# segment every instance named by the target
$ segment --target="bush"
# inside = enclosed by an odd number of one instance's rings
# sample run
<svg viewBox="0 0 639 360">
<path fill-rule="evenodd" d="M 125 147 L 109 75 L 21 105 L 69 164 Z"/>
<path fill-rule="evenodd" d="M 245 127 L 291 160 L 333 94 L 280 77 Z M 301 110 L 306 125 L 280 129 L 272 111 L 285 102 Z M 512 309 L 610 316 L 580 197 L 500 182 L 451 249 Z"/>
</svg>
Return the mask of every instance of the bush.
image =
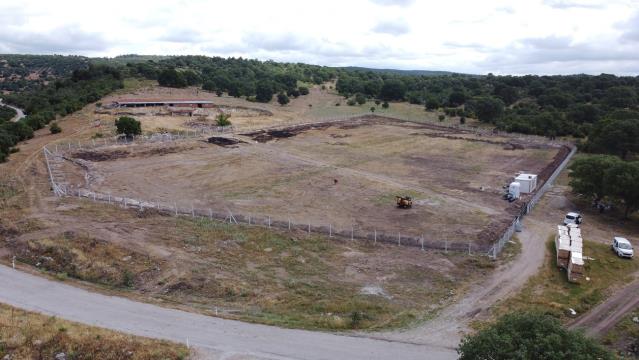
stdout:
<svg viewBox="0 0 639 360">
<path fill-rule="evenodd" d="M 342 104 L 338 102 L 338 103 L 335 104 L 335 106 L 339 106 Z"/>
<path fill-rule="evenodd" d="M 445 115 L 440 115 L 439 114 L 438 119 L 440 122 L 445 120 Z"/>
<path fill-rule="evenodd" d="M 365 104 L 367 100 L 365 96 L 363 94 L 358 93 L 355 97 L 355 101 L 360 105 L 361 105 Z"/>
<path fill-rule="evenodd" d="M 389 108 L 389 103 L 386 101 L 382 103 L 382 108 L 387 109 Z"/>
<path fill-rule="evenodd" d="M 49 127 L 50 133 L 52 134 L 56 134 L 62 132 L 62 131 L 61 127 L 56 123 L 58 122 L 52 122 Z"/>
<path fill-rule="evenodd" d="M 491 326 L 463 339 L 457 350 L 461 360 L 472 359 L 591 359 L 614 359 L 612 355 L 594 340 L 586 337 L 580 332 L 570 331 L 563 328 L 559 321 L 547 315 L 536 313 L 516 313 L 504 316 Z"/>
<path fill-rule="evenodd" d="M 115 125 L 117 129 L 117 134 L 123 134 L 129 137 L 141 134 L 141 123 L 135 119 L 127 116 L 123 116 L 116 120 Z"/>
<path fill-rule="evenodd" d="M 375 100 L 375 103 L 378 107 L 381 103 L 381 101 L 379 100 Z"/>
<path fill-rule="evenodd" d="M 280 92 L 277 96 L 277 100 L 280 105 L 283 106 L 289 103 L 290 101 L 288 96 L 282 92 Z"/>
<path fill-rule="evenodd" d="M 216 124 L 219 126 L 229 126 L 231 125 L 231 121 L 229 119 L 231 116 L 231 114 L 220 113 L 216 118 Z"/>
<path fill-rule="evenodd" d="M 356 101 L 354 99 L 350 99 L 347 101 L 347 105 L 350 106 L 354 106 L 356 105 Z"/>
<path fill-rule="evenodd" d="M 299 94 L 302 95 L 307 95 L 309 94 L 309 90 L 308 87 L 304 87 L 302 86 L 297 90 L 299 90 Z"/>
<path fill-rule="evenodd" d="M 459 118 L 460 125 L 461 124 L 465 124 L 466 120 L 466 118 L 462 116 L 462 117 Z"/>
<path fill-rule="evenodd" d="M 373 114 L 374 113 L 376 109 L 374 106 L 370 108 L 370 110 Z"/>
</svg>

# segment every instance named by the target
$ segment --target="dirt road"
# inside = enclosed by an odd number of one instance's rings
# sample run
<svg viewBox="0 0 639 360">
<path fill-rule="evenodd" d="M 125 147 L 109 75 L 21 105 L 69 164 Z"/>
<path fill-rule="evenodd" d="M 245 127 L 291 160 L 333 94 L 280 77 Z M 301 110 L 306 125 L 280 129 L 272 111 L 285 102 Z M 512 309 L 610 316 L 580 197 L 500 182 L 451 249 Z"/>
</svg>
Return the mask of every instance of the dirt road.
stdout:
<svg viewBox="0 0 639 360">
<path fill-rule="evenodd" d="M 639 274 L 635 274 L 635 278 L 633 282 L 621 289 L 601 304 L 594 308 L 588 313 L 568 326 L 572 329 L 584 329 L 587 335 L 593 337 L 598 337 L 604 335 L 620 321 L 622 320 L 625 315 L 639 307 Z"/>
<path fill-rule="evenodd" d="M 456 359 L 455 351 L 440 347 L 378 340 L 299 330 L 284 329 L 217 318 L 136 302 L 123 298 L 98 294 L 12 269 L 5 266 L 0 266 L 0 302 L 25 309 L 136 335 L 170 340 L 188 344 L 220 358 L 247 356 L 253 359 L 411 359 Z"/>
<path fill-rule="evenodd" d="M 16 122 L 25 117 L 25 115 L 22 109 L 15 107 L 11 105 L 5 104 L 2 101 L 2 99 L 0 99 L 0 106 L 5 106 L 11 108 L 15 110 L 17 114 L 9 121 L 14 122 Z"/>
<path fill-rule="evenodd" d="M 516 292 L 525 284 L 529 277 L 535 274 L 543 263 L 545 249 L 544 245 L 550 231 L 553 227 L 532 214 L 525 217 L 523 231 L 517 235 L 522 243 L 522 250 L 520 255 L 514 260 L 499 268 L 488 278 L 474 287 L 457 303 L 447 308 L 436 318 L 419 327 L 405 331 L 385 333 L 375 337 L 393 340 L 424 344 L 435 344 L 452 348 L 458 345 L 464 333 L 470 332 L 469 323 L 474 320 L 478 320 L 488 315 L 488 311 L 492 305 Z"/>
</svg>

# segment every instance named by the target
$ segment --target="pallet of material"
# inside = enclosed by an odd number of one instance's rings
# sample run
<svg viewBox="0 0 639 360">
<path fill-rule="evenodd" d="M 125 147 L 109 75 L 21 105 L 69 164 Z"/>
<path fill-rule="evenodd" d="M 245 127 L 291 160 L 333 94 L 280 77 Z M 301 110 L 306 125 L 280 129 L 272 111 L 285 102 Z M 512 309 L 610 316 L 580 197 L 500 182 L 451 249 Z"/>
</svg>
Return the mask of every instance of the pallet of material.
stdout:
<svg viewBox="0 0 639 360">
<path fill-rule="evenodd" d="M 571 248 L 570 243 L 570 238 L 560 227 L 556 236 L 555 240 L 556 254 L 557 262 L 557 266 L 561 268 L 566 268 L 568 265 L 568 260 L 569 262 Z"/>
<path fill-rule="evenodd" d="M 568 263 L 567 272 L 568 280 L 571 282 L 580 282 L 584 275 L 584 264 L 583 257 L 581 252 L 571 252 L 570 259 Z"/>
</svg>

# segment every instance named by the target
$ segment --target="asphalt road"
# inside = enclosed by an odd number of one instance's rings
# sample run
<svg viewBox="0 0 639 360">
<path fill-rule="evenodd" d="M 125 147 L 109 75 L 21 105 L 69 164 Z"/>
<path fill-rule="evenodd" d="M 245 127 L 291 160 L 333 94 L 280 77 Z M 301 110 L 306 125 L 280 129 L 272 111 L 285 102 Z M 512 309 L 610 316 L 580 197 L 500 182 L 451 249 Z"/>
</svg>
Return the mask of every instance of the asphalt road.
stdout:
<svg viewBox="0 0 639 360">
<path fill-rule="evenodd" d="M 406 343 L 299 330 L 294 330 L 221 319 L 132 301 L 124 298 L 94 293 L 59 282 L 43 278 L 0 265 L 0 302 L 24 309 L 83 323 L 137 335 L 187 343 L 206 352 L 208 350 L 221 356 L 246 357 L 261 359 L 401 359 L 455 359 L 458 355 L 451 349 Z"/>
</svg>

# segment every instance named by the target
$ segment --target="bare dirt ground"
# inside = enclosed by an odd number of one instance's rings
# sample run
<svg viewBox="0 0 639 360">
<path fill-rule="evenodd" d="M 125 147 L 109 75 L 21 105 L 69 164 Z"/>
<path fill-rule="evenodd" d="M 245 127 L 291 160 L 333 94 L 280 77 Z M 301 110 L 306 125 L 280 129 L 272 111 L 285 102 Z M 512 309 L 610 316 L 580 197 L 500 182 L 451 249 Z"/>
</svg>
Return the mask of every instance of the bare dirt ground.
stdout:
<svg viewBox="0 0 639 360">
<path fill-rule="evenodd" d="M 82 159 L 81 166 L 70 162 L 65 170 L 72 187 L 87 187 L 93 191 L 190 208 L 224 210 L 296 223 L 332 227 L 337 230 L 355 229 L 359 232 L 398 234 L 417 237 L 423 234 L 427 240 L 454 243 L 475 243 L 486 249 L 510 223 L 518 207 L 501 199 L 501 188 L 518 170 L 541 173 L 558 153 L 556 148 L 529 148 L 505 150 L 508 140 L 478 138 L 466 133 L 461 137 L 450 137 L 450 130 L 443 134 L 441 129 L 413 123 L 399 122 L 377 117 L 369 117 L 351 122 L 292 131 L 242 133 L 233 137 L 237 143 L 230 146 L 220 146 L 199 141 L 133 146 L 120 146 L 72 152 L 66 156 Z M 414 199 L 413 209 L 402 211 L 395 208 L 395 195 L 411 195 Z"/>
</svg>

